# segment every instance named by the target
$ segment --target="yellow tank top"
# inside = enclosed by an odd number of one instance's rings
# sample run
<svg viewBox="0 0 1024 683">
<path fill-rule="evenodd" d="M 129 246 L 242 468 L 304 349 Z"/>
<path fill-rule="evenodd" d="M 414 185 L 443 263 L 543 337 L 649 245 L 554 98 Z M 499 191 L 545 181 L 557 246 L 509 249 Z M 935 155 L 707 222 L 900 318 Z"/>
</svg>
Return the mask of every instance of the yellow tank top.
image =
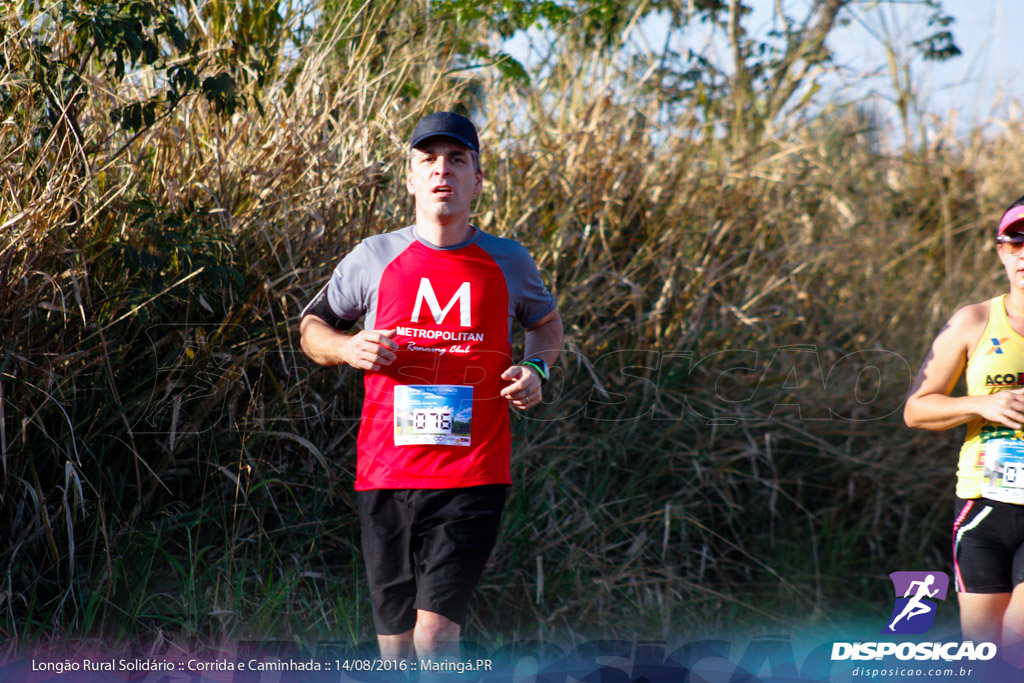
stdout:
<svg viewBox="0 0 1024 683">
<path fill-rule="evenodd" d="M 999 391 L 1024 387 L 1024 338 L 1010 326 L 1005 309 L 1005 294 L 991 300 L 988 320 L 983 334 L 966 367 L 967 395 L 974 396 L 991 394 Z M 992 469 L 985 471 L 986 445 L 1009 439 L 1021 440 L 1024 436 L 1021 432 L 978 418 L 969 421 L 966 439 L 960 451 L 957 479 L 956 495 L 962 499 L 979 498 L 982 494 L 983 482 L 993 482 L 999 478 Z M 1007 500 L 1007 502 L 1024 502 L 1024 488 L 1014 491 L 1022 500 Z M 985 496 L 993 497 L 986 491 Z"/>
</svg>

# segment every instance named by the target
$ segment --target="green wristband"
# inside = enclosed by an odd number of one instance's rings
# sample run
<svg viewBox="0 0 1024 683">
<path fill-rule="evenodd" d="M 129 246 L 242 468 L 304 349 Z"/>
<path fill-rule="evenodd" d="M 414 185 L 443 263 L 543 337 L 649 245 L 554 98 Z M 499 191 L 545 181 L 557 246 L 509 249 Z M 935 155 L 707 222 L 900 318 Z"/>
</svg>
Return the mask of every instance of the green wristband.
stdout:
<svg viewBox="0 0 1024 683">
<path fill-rule="evenodd" d="M 524 366 L 528 366 L 535 370 L 540 378 L 543 385 L 549 378 L 549 369 L 547 363 L 543 360 L 539 358 L 533 358 L 528 360 L 523 361 L 520 365 Z"/>
</svg>

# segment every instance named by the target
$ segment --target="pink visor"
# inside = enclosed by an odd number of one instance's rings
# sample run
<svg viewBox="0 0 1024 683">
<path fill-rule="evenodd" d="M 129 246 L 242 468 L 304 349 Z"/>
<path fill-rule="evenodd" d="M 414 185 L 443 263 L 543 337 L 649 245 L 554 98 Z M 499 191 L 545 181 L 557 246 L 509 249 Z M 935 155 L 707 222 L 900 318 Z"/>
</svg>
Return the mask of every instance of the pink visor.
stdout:
<svg viewBox="0 0 1024 683">
<path fill-rule="evenodd" d="M 1012 226 L 1021 221 L 1024 220 L 1024 205 L 1012 208 L 1005 213 L 1002 218 L 999 225 L 998 235 L 1001 235 L 1005 232 Z"/>
</svg>

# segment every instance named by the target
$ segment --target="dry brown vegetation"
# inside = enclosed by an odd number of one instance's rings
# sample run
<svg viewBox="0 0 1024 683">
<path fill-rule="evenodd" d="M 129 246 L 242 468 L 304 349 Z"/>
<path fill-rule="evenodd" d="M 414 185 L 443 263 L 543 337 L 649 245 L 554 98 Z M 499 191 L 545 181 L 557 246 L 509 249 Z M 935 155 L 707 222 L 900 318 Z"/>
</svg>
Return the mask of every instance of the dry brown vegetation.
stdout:
<svg viewBox="0 0 1024 683">
<path fill-rule="evenodd" d="M 502 539 L 474 606 L 469 636 L 488 642 L 518 637 L 665 636 L 836 621 L 889 608 L 883 575 L 905 568 L 944 568 L 957 434 L 915 434 L 902 425 L 899 410 L 928 341 L 957 306 L 1003 290 L 990 239 L 1001 209 L 1020 194 L 1024 118 L 967 138 L 940 131 L 924 148 L 896 148 L 851 107 L 805 117 L 753 142 L 728 141 L 685 111 L 669 126 L 659 101 L 618 86 L 606 89 L 593 54 L 567 61 L 545 81 L 515 89 L 487 70 L 455 74 L 418 42 L 378 41 L 364 16 L 307 48 L 298 69 L 261 89 L 262 116 L 254 107 L 223 118 L 197 98 L 131 140 L 102 116 L 109 99 L 127 96 L 93 83 L 94 97 L 80 115 L 82 139 L 58 125 L 44 141 L 14 116 L 3 122 L 0 263 L 3 357 L 0 363 L 0 635 L 4 640 L 94 635 L 110 639 L 275 637 L 365 639 L 371 635 L 351 492 L 360 386 L 356 372 L 317 368 L 298 351 L 297 315 L 339 258 L 363 236 L 403 226 L 411 214 L 403 186 L 404 143 L 414 120 L 429 110 L 463 106 L 481 123 L 486 186 L 475 211 L 481 228 L 526 243 L 557 298 L 568 331 L 559 381 L 545 408 L 514 423 L 514 487 Z M 0 85 L 27 112 L 39 94 L 7 73 Z"/>
</svg>

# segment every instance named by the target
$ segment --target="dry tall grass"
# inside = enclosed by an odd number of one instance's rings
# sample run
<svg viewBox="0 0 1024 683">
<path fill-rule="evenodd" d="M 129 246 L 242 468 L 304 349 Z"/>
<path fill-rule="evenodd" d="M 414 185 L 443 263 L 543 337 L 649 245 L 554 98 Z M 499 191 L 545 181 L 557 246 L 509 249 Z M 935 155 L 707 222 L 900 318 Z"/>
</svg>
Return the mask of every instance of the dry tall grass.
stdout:
<svg viewBox="0 0 1024 683">
<path fill-rule="evenodd" d="M 515 637 L 662 636 L 673 638 L 720 630 L 826 622 L 889 608 L 882 575 L 897 569 L 947 567 L 945 533 L 951 506 L 956 436 L 915 434 L 903 427 L 898 414 L 910 376 L 932 336 L 957 305 L 1001 292 L 990 236 L 1000 209 L 1018 195 L 1024 118 L 991 137 L 938 135 L 929 149 L 896 153 L 851 110 L 807 119 L 750 148 L 731 148 L 685 117 L 662 131 L 656 102 L 600 86 L 600 58 L 588 54 L 533 88 L 511 89 L 484 70 L 465 78 L 431 48 L 429 27 L 409 41 L 381 40 L 375 31 L 396 7 L 372 3 L 303 53 L 300 68 L 261 90 L 265 117 L 253 110 L 222 119 L 196 100 L 130 142 L 103 117 L 117 91 L 93 97 L 82 117 L 84 141 L 64 132 L 38 141 L 28 127 L 5 123 L 0 245 L 0 307 L 4 324 L 0 392 L 1 634 L 6 640 L 87 636 L 148 640 L 172 634 L 209 639 L 281 636 L 364 639 L 372 632 L 357 549 L 351 485 L 360 388 L 356 372 L 316 368 L 298 352 L 297 315 L 340 257 L 364 236 L 403 226 L 411 216 L 403 185 L 404 139 L 422 112 L 468 106 L 481 126 L 486 180 L 476 211 L 482 229 L 520 239 L 532 250 L 559 303 L 568 330 L 559 391 L 542 411 L 515 422 L 514 490 L 502 539 L 474 606 L 469 636 L 488 642 Z M 0 84 L 26 112 L 40 94 L 15 81 L 9 69 Z"/>
</svg>

